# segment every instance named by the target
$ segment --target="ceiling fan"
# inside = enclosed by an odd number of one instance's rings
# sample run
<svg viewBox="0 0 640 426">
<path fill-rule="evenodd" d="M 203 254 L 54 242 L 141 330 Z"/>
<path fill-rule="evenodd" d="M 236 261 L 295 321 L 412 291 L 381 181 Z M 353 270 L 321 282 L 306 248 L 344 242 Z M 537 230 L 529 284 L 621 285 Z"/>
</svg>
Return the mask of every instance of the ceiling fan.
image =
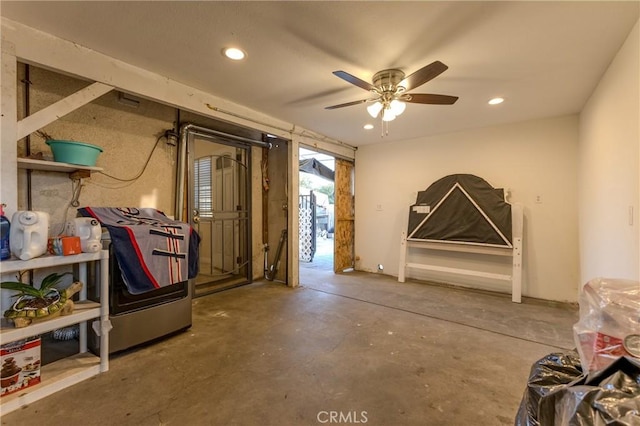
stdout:
<svg viewBox="0 0 640 426">
<path fill-rule="evenodd" d="M 398 69 L 388 69 L 377 72 L 373 77 L 372 84 L 358 78 L 344 71 L 333 71 L 334 75 L 354 85 L 371 92 L 374 97 L 369 99 L 354 101 L 326 107 L 329 110 L 366 103 L 371 103 L 367 108 L 370 115 L 375 118 L 380 114 L 383 122 L 387 122 L 393 120 L 404 111 L 407 103 L 451 105 L 457 101 L 458 97 L 454 96 L 435 94 L 412 94 L 407 92 L 433 79 L 449 68 L 438 60 L 405 77 L 405 72 Z"/>
</svg>

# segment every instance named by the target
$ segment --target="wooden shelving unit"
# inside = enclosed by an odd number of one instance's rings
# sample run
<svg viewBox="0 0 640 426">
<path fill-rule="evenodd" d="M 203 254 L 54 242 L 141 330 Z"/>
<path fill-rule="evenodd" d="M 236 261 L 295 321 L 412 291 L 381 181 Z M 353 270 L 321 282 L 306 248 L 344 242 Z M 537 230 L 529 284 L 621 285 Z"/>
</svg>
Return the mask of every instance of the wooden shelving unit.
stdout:
<svg viewBox="0 0 640 426">
<path fill-rule="evenodd" d="M 79 280 L 87 284 L 87 262 L 100 262 L 100 303 L 87 300 L 86 284 L 80 293 L 80 301 L 76 303 L 72 314 L 37 323 L 21 328 L 15 328 L 3 319 L 0 325 L 0 343 L 4 344 L 39 335 L 75 324 L 80 324 L 80 352 L 73 356 L 62 359 L 41 368 L 41 383 L 18 392 L 0 398 L 0 413 L 5 414 L 100 373 L 108 370 L 108 333 L 110 329 L 108 306 L 108 249 L 95 253 L 85 253 L 68 256 L 43 256 L 26 261 L 18 260 L 7 260 L 0 263 L 0 274 L 6 279 L 5 275 L 21 271 L 75 264 L 79 265 Z M 100 357 L 87 352 L 87 322 L 92 320 L 100 332 Z"/>
</svg>

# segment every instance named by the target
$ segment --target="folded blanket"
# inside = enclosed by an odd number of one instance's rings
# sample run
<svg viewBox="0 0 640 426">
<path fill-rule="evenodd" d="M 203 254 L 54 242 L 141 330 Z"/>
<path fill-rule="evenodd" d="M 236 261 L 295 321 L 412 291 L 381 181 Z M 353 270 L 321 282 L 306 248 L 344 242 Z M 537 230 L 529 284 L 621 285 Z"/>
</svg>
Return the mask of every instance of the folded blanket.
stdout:
<svg viewBox="0 0 640 426">
<path fill-rule="evenodd" d="M 162 287 L 182 282 L 195 277 L 198 273 L 198 249 L 200 238 L 189 224 L 171 219 L 156 209 L 148 208 L 83 207 L 78 209 L 80 215 L 97 219 L 109 232 L 124 283 L 131 294 L 139 294 Z"/>
</svg>

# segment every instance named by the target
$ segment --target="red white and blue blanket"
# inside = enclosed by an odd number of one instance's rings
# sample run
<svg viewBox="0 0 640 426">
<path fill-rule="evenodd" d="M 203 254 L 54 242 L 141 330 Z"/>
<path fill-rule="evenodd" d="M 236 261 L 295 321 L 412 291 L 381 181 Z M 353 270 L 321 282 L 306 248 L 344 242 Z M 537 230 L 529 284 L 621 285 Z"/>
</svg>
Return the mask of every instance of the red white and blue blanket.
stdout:
<svg viewBox="0 0 640 426">
<path fill-rule="evenodd" d="M 80 215 L 97 219 L 109 232 L 124 283 L 131 294 L 139 294 L 162 287 L 182 282 L 195 277 L 198 273 L 198 249 L 200 237 L 189 224 L 171 219 L 156 209 L 148 208 L 83 207 L 78 209 Z"/>
</svg>

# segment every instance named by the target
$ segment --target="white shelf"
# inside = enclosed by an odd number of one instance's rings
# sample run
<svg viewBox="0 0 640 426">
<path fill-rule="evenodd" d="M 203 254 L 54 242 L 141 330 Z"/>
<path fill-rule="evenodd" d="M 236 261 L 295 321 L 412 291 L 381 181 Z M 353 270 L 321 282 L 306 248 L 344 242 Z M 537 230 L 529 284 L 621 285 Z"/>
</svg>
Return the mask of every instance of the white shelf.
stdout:
<svg viewBox="0 0 640 426">
<path fill-rule="evenodd" d="M 14 258 L 0 262 L 0 274 L 9 273 L 32 269 L 36 269 L 73 264 L 99 260 L 103 257 L 102 252 L 97 252 L 95 253 L 82 253 L 74 255 L 65 256 L 49 255 L 45 255 L 25 261 Z"/>
<path fill-rule="evenodd" d="M 2 397 L 1 402 L 1 410 L 2 414 L 6 414 L 15 410 L 23 406 L 34 402 L 72 385 L 80 382 L 98 374 L 101 372 L 100 358 L 87 352 L 74 355 L 60 360 L 42 367 L 41 370 L 41 383 Z"/>
<path fill-rule="evenodd" d="M 0 332 L 0 344 L 11 342 L 46 333 L 61 328 L 100 317 L 100 304 L 96 302 L 86 301 L 74 302 L 74 310 L 71 314 L 33 323 L 28 326 L 20 328 L 13 327 L 7 320 L 3 319 L 1 323 Z"/>
<path fill-rule="evenodd" d="M 48 320 L 37 322 L 22 328 L 15 328 L 4 319 L 0 326 L 0 343 L 4 344 L 38 335 L 75 324 L 80 324 L 80 353 L 41 367 L 41 383 L 18 392 L 0 398 L 0 413 L 5 414 L 52 394 L 60 390 L 108 370 L 108 334 L 110 327 L 108 301 L 108 286 L 109 280 L 108 263 L 109 253 L 107 249 L 96 253 L 84 253 L 76 255 L 64 256 L 47 255 L 25 261 L 15 259 L 2 261 L 0 265 L 0 273 L 5 274 L 27 270 L 74 264 L 79 264 L 78 279 L 87 284 L 87 262 L 99 261 L 100 267 L 99 281 L 100 285 L 100 303 L 86 300 L 86 285 L 80 293 L 80 301 L 76 302 L 73 313 Z M 100 357 L 87 353 L 87 322 L 96 319 L 100 336 Z"/>
<path fill-rule="evenodd" d="M 53 171 L 70 173 L 81 170 L 94 171 L 102 171 L 102 168 L 94 166 L 88 166 L 59 162 L 26 158 L 18 158 L 17 161 L 19 169 L 26 169 L 48 171 Z"/>
</svg>

